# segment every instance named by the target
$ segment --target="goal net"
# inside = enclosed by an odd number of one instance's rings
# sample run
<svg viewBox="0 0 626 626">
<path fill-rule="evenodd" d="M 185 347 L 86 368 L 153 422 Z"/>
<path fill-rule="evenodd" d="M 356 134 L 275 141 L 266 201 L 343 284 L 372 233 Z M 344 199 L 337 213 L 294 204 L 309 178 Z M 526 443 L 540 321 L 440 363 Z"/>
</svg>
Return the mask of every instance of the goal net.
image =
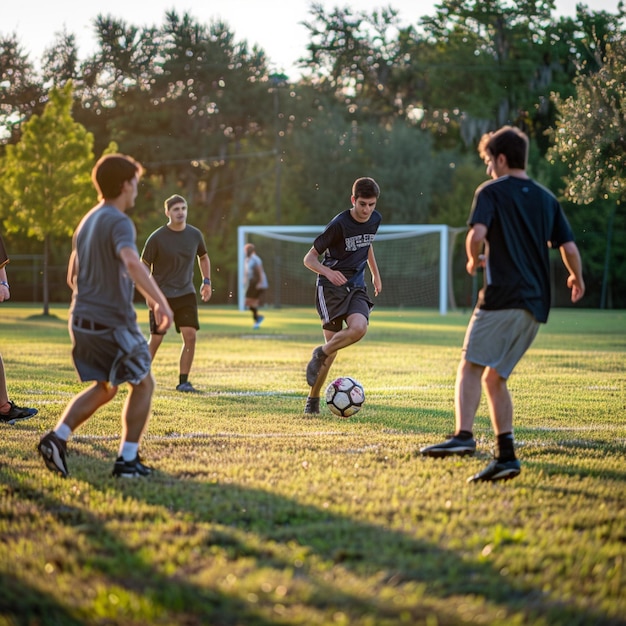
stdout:
<svg viewBox="0 0 626 626">
<path fill-rule="evenodd" d="M 396 308 L 436 308 L 443 315 L 451 308 L 455 308 L 451 282 L 452 255 L 455 237 L 461 229 L 450 228 L 446 225 L 381 225 L 374 241 L 374 249 L 383 284 L 382 292 L 376 299 L 376 306 Z M 313 306 L 315 301 L 315 275 L 303 265 L 303 258 L 311 247 L 315 237 L 324 230 L 325 226 L 240 226 L 238 232 L 239 309 L 243 309 L 245 296 L 244 279 L 245 243 L 254 243 L 258 255 L 262 258 L 270 287 L 265 295 L 265 303 L 276 307 L 303 306 Z M 366 268 L 366 282 L 371 293 L 371 275 Z"/>
</svg>

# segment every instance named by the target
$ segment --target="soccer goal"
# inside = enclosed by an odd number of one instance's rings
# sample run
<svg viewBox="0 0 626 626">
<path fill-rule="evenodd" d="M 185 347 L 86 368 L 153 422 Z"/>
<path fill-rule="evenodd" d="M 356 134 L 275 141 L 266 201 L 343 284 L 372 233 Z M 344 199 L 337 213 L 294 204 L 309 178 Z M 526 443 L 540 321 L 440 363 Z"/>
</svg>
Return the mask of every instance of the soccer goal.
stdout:
<svg viewBox="0 0 626 626">
<path fill-rule="evenodd" d="M 381 225 L 374 241 L 374 248 L 383 283 L 382 293 L 376 298 L 376 306 L 398 308 L 437 308 L 442 315 L 455 306 L 451 285 L 452 252 L 455 238 L 462 229 L 451 228 L 446 225 Z M 238 279 L 239 289 L 238 298 L 239 308 L 243 310 L 245 295 L 244 281 L 245 243 L 254 243 L 258 255 L 262 258 L 269 283 L 269 288 L 265 298 L 266 303 L 276 307 L 289 306 L 314 306 L 314 293 L 315 275 L 303 265 L 303 258 L 310 248 L 316 236 L 324 230 L 324 226 L 239 226 L 238 231 Z M 371 277 L 366 269 L 366 280 L 370 291 Z"/>
</svg>

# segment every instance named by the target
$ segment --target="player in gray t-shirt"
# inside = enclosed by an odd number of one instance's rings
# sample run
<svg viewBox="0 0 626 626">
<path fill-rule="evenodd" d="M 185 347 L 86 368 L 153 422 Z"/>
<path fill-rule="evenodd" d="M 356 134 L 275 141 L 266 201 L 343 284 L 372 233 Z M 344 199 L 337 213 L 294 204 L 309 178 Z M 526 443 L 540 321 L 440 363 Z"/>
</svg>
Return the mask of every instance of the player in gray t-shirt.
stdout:
<svg viewBox="0 0 626 626">
<path fill-rule="evenodd" d="M 206 302 L 212 297 L 211 275 L 211 266 L 204 239 L 200 230 L 187 223 L 187 201 L 181 196 L 176 194 L 165 200 L 164 205 L 168 223 L 159 228 L 148 237 L 141 256 L 142 261 L 149 267 L 154 278 L 166 297 L 173 312 L 176 331 L 181 334 L 183 343 L 179 361 L 179 379 L 176 389 L 181 392 L 195 392 L 196 390 L 188 379 L 195 353 L 197 329 L 199 331 L 198 306 L 193 279 L 195 262 L 197 258 L 202 277 L 200 293 L 202 301 Z M 150 317 L 150 338 L 149 347 L 153 360 L 165 333 L 159 332 L 152 313 Z"/>
<path fill-rule="evenodd" d="M 38 449 L 48 469 L 67 477 L 69 472 L 66 461 L 67 442 L 72 433 L 94 414 L 96 410 L 113 399 L 120 384 L 127 381 L 130 388 L 122 413 L 122 432 L 119 453 L 112 474 L 119 477 L 137 477 L 150 475 L 153 469 L 142 463 L 138 452 L 139 444 L 148 420 L 155 383 L 151 373 L 151 358 L 146 341 L 138 326 L 133 301 L 135 286 L 146 299 L 154 314 L 159 329 L 165 332 L 171 323 L 173 315 L 165 297 L 139 258 L 135 240 L 135 227 L 125 212 L 134 206 L 139 178 L 142 172 L 141 165 L 129 157 L 112 153 L 101 158 L 92 171 L 92 179 L 102 201 L 83 217 L 74 234 L 66 281 L 73 291 L 69 329 L 73 347 L 72 358 L 81 381 L 93 381 L 92 386 L 75 396 L 66 407 L 55 428 L 41 438 Z"/>
</svg>

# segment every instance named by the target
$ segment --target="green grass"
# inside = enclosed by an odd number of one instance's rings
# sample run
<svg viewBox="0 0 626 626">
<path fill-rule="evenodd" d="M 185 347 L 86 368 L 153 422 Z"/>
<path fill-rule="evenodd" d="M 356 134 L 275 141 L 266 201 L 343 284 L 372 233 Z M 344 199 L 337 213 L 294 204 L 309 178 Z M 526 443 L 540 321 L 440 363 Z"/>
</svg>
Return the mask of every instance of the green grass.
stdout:
<svg viewBox="0 0 626 626">
<path fill-rule="evenodd" d="M 126 389 L 87 423 L 69 443 L 71 476 L 64 480 L 47 471 L 34 450 L 41 435 L 55 424 L 68 400 L 81 389 L 71 363 L 64 307 L 44 319 L 37 309 L 3 303 L 0 318 L 1 346 L 12 400 L 40 409 L 39 416 L 12 427 L 3 425 L 0 440 L 0 625 L 260 625 L 523 624 L 552 625 L 626 624 L 626 466 L 626 311 L 555 310 L 510 381 L 522 474 L 506 484 L 466 484 L 466 478 L 488 463 L 493 439 L 484 401 L 479 410 L 475 431 L 480 450 L 472 459 L 425 459 L 418 455 L 419 447 L 439 440 L 452 430 L 454 376 L 469 312 L 440 316 L 432 312 L 375 310 L 367 338 L 338 355 L 333 373 L 351 375 L 363 383 L 368 398 L 362 412 L 344 421 L 324 410 L 318 419 L 301 416 L 307 389 L 303 373 L 313 347 L 322 341 L 314 309 L 266 310 L 262 329 L 252 332 L 250 314 L 222 307 L 202 306 L 198 348 L 191 381 L 205 393 L 188 397 L 175 392 L 180 338 L 170 331 L 154 363 L 158 387 L 141 453 L 159 472 L 148 480 L 124 481 L 109 478 L 119 442 L 119 416 Z M 138 314 L 147 333 L 147 312 L 141 307 Z"/>
</svg>

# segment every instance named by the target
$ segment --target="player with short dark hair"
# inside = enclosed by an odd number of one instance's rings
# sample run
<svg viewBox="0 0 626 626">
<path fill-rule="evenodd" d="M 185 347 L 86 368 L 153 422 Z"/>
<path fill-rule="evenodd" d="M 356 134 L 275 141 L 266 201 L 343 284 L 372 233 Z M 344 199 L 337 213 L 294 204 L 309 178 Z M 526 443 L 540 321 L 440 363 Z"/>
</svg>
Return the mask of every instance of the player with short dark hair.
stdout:
<svg viewBox="0 0 626 626">
<path fill-rule="evenodd" d="M 466 239 L 467 272 L 473 276 L 479 268 L 484 268 L 485 282 L 467 329 L 455 384 L 455 407 L 456 429 L 454 436 L 442 443 L 421 448 L 424 456 L 472 455 L 476 448 L 472 425 L 481 399 L 481 385 L 486 394 L 491 421 L 496 435 L 496 458 L 483 470 L 470 477 L 469 482 L 511 479 L 520 473 L 521 467 L 515 453 L 513 434 L 513 403 L 506 383 L 514 368 L 533 342 L 541 323 L 547 323 L 551 301 L 549 248 L 559 248 L 563 262 L 569 273 L 567 284 L 571 291 L 571 302 L 578 302 L 585 292 L 580 255 L 567 219 L 556 197 L 548 190 L 531 179 L 526 172 L 528 137 L 519 129 L 507 126 L 480 139 L 479 152 L 487 164 L 487 173 L 494 179 L 484 183 L 476 190 L 468 223 L 469 229 Z"/>
<path fill-rule="evenodd" d="M 316 239 L 303 261 L 305 266 L 317 274 L 316 287 L 316 305 L 322 324 L 325 344 L 315 349 L 306 370 L 307 383 L 311 387 L 304 410 L 304 414 L 318 414 L 322 387 L 338 351 L 359 341 L 365 336 L 373 303 L 368 294 L 365 282 L 365 266 L 370 267 L 375 297 L 382 291 L 382 283 L 372 244 L 383 218 L 376 208 L 381 189 L 373 178 L 361 177 L 353 183 L 351 197 L 352 207 L 336 215 Z"/>
<path fill-rule="evenodd" d="M 69 326 L 74 364 L 81 381 L 93 381 L 92 385 L 71 400 L 54 429 L 41 438 L 37 448 L 48 469 L 65 476 L 69 474 L 66 458 L 67 442 L 72 433 L 94 414 L 96 410 L 114 399 L 120 384 L 128 382 L 130 389 L 122 410 L 122 431 L 118 457 L 113 467 L 113 477 L 139 477 L 151 475 L 152 468 L 144 464 L 139 455 L 139 445 L 149 417 L 155 381 L 150 373 L 151 358 L 146 341 L 138 325 L 133 302 L 135 288 L 145 297 L 161 330 L 165 331 L 171 323 L 172 314 L 166 299 L 140 259 L 137 251 L 135 226 L 126 213 L 135 203 L 139 179 L 143 171 L 141 165 L 127 155 L 109 154 L 101 158 L 93 168 L 92 179 L 100 197 L 100 202 L 83 217 L 74 233 L 66 280 L 72 291 Z"/>
<path fill-rule="evenodd" d="M 158 285 L 165 295 L 173 312 L 176 331 L 180 334 L 183 342 L 179 362 L 179 378 L 176 390 L 182 392 L 195 392 L 196 390 L 188 379 L 195 353 L 197 330 L 199 330 L 198 305 L 193 279 L 194 271 L 194 263 L 197 258 L 202 277 L 200 292 L 203 301 L 207 302 L 212 297 L 211 266 L 203 235 L 200 230 L 187 223 L 188 206 L 184 197 L 176 194 L 164 200 L 164 209 L 168 222 L 156 230 L 148 237 L 140 258 L 149 268 Z M 161 344 L 165 333 L 159 331 L 151 312 L 150 317 L 150 335 L 149 348 L 153 359 Z"/>
</svg>

